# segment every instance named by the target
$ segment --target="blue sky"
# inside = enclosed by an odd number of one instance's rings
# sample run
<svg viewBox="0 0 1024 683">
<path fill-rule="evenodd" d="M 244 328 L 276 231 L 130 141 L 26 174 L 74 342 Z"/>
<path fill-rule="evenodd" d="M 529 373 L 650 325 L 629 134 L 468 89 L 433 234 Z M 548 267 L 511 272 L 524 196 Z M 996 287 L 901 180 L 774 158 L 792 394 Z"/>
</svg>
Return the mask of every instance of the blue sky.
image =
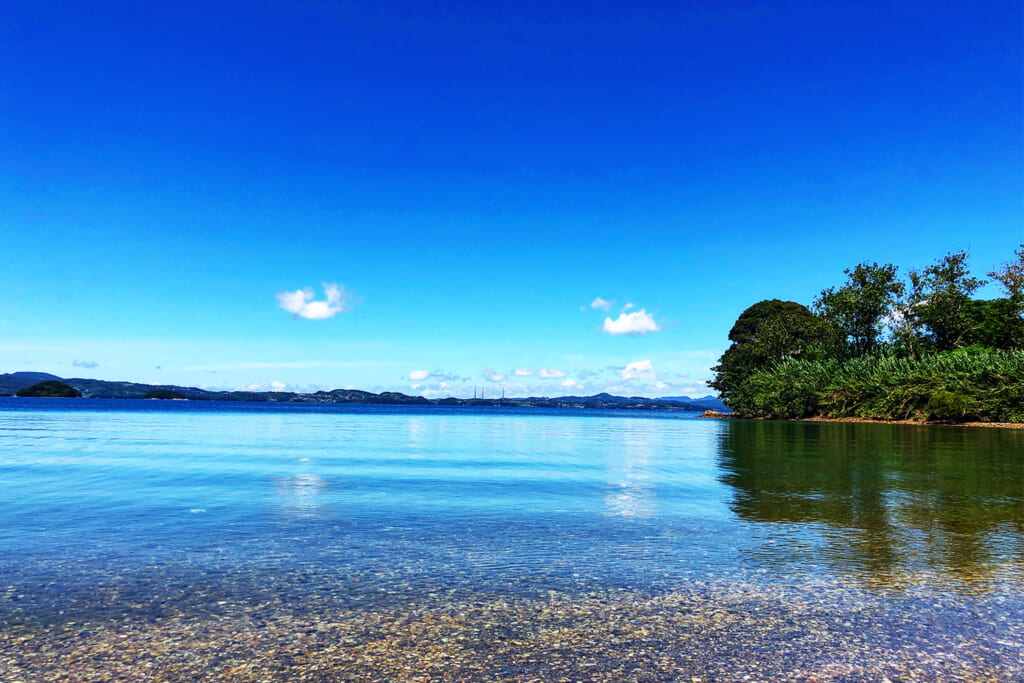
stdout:
<svg viewBox="0 0 1024 683">
<path fill-rule="evenodd" d="M 0 369 L 216 387 L 389 389 L 429 395 L 471 395 L 474 387 L 517 394 L 613 393 L 700 396 L 736 315 L 757 300 L 776 297 L 810 304 L 817 291 L 842 281 L 842 269 L 868 259 L 921 268 L 952 249 L 968 248 L 978 275 L 1007 259 L 1024 239 L 1024 56 L 1020 2 L 802 3 L 341 3 L 28 3 L 5 7 L 0 40 Z"/>
</svg>

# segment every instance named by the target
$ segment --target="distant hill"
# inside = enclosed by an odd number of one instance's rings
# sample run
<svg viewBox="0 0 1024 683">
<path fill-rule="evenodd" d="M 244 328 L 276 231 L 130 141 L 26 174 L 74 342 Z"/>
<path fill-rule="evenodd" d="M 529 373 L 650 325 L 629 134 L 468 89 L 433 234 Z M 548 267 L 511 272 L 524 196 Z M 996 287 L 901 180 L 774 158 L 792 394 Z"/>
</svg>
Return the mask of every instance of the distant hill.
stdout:
<svg viewBox="0 0 1024 683">
<path fill-rule="evenodd" d="M 296 403 L 426 405 L 455 405 L 644 410 L 666 410 L 702 412 L 706 410 L 727 411 L 721 401 L 712 396 L 695 399 L 684 397 L 649 398 L 615 396 L 605 393 L 584 397 L 571 396 L 492 399 L 472 399 L 450 398 L 435 400 L 393 392 L 375 393 L 357 390 L 340 389 L 310 393 L 233 391 L 210 391 L 193 387 L 142 384 L 124 381 L 110 381 L 81 378 L 66 379 L 45 373 L 16 372 L 8 374 L 0 374 L 0 395 L 12 395 L 22 389 L 44 381 L 62 381 L 74 388 L 86 398 L 117 398 L 122 399 L 179 398 L 202 401 L 208 400 Z"/>
<path fill-rule="evenodd" d="M 44 381 L 62 381 L 60 377 L 46 373 L 34 372 L 17 372 L 8 374 L 0 374 L 0 395 L 14 395 L 18 391 Z"/>
<path fill-rule="evenodd" d="M 688 404 L 703 406 L 702 410 L 713 410 L 717 412 L 728 413 L 732 411 L 717 397 L 713 395 L 708 395 L 698 398 L 693 398 L 685 396 L 664 397 L 660 400 L 671 401 L 677 401 Z"/>
</svg>

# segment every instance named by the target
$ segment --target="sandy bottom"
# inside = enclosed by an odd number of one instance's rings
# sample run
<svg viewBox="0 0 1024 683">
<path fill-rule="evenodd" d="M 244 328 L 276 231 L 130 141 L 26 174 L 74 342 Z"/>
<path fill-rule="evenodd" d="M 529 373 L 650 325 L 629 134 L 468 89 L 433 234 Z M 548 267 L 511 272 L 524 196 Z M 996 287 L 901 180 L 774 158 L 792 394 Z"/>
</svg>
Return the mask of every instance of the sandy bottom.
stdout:
<svg viewBox="0 0 1024 683">
<path fill-rule="evenodd" d="M 607 590 L 572 596 L 555 592 L 528 597 L 429 594 L 410 601 L 393 595 L 389 605 L 345 609 L 312 595 L 291 606 L 282 600 L 232 602 L 209 595 L 190 595 L 184 606 L 124 605 L 95 620 L 56 615 L 49 623 L 8 622 L 0 632 L 0 681 L 48 681 L 544 681 L 943 680 L 1024 680 L 1024 630 L 1021 619 L 998 596 L 968 604 L 949 598 L 903 596 L 895 601 L 862 591 L 822 588 L 766 588 L 741 583 L 649 594 L 627 590 Z"/>
</svg>

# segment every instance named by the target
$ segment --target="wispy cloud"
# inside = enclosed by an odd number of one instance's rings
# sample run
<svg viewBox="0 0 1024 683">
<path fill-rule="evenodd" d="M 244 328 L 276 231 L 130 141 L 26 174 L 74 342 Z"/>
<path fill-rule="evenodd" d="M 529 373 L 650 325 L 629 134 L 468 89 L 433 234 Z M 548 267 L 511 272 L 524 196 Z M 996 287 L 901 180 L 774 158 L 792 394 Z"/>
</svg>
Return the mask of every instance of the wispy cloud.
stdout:
<svg viewBox="0 0 1024 683">
<path fill-rule="evenodd" d="M 567 389 L 583 389 L 584 384 L 573 379 L 569 378 L 562 382 L 561 386 Z"/>
<path fill-rule="evenodd" d="M 505 374 L 499 373 L 489 366 L 484 372 L 483 376 L 486 380 L 490 382 L 497 383 L 505 381 L 507 377 Z"/>
<path fill-rule="evenodd" d="M 469 378 L 461 377 L 456 374 L 452 374 L 436 368 L 434 371 L 422 370 L 414 370 L 408 373 L 408 380 L 415 382 L 422 382 L 426 380 L 432 380 L 445 382 L 462 381 L 468 381 Z"/>
<path fill-rule="evenodd" d="M 620 375 L 623 380 L 657 380 L 657 374 L 652 365 L 650 359 L 646 360 L 631 362 L 621 371 Z"/>
<path fill-rule="evenodd" d="M 613 300 L 606 300 L 601 297 L 597 297 L 588 305 L 592 309 L 598 309 L 602 310 L 607 311 L 614 305 L 615 301 Z"/>
<path fill-rule="evenodd" d="M 74 360 L 72 364 L 73 367 L 91 369 L 98 367 L 99 363 L 95 361 L 79 360 Z"/>
<path fill-rule="evenodd" d="M 661 328 L 654 319 L 653 314 L 647 313 L 645 309 L 641 309 L 632 313 L 622 312 L 617 319 L 606 318 L 603 325 L 603 332 L 612 335 L 621 335 L 625 334 L 634 335 L 643 335 L 649 332 L 658 332 Z"/>
<path fill-rule="evenodd" d="M 539 372 L 539 376 L 544 379 L 556 379 L 565 377 L 568 373 L 565 371 L 550 367 L 544 367 Z"/>
<path fill-rule="evenodd" d="M 312 288 L 307 288 L 291 292 L 282 292 L 276 294 L 280 307 L 298 317 L 313 320 L 321 320 L 330 318 L 338 314 L 351 310 L 355 304 L 355 298 L 353 293 L 346 290 L 343 286 L 333 283 L 323 283 L 326 300 L 314 300 L 314 293 Z"/>
<path fill-rule="evenodd" d="M 513 375 L 517 377 L 525 377 L 534 375 L 534 370 L 527 368 L 517 368 L 512 371 Z"/>
</svg>

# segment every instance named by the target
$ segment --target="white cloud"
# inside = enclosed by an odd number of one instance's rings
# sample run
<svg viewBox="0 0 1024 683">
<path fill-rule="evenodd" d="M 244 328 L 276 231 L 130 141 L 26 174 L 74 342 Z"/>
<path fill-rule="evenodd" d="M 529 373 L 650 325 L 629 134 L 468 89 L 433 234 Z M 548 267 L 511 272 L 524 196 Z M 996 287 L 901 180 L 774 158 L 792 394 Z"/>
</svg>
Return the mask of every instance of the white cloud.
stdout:
<svg viewBox="0 0 1024 683">
<path fill-rule="evenodd" d="M 489 367 L 483 373 L 484 377 L 487 381 L 497 383 L 505 381 L 507 375 L 496 372 L 493 368 Z"/>
<path fill-rule="evenodd" d="M 99 363 L 94 361 L 78 360 L 74 360 L 72 364 L 73 367 L 92 369 L 98 367 Z"/>
<path fill-rule="evenodd" d="M 517 377 L 524 377 L 533 375 L 534 371 L 533 369 L 525 368 L 517 368 L 513 370 L 512 374 Z"/>
<path fill-rule="evenodd" d="M 653 314 L 648 314 L 644 308 L 632 313 L 621 313 L 618 319 L 606 318 L 603 325 L 603 332 L 613 335 L 630 334 L 643 334 L 659 331 L 661 328 L 654 319 Z"/>
<path fill-rule="evenodd" d="M 326 300 L 318 301 L 313 299 L 314 295 L 312 288 L 308 288 L 291 292 L 281 292 L 276 295 L 280 307 L 292 313 L 294 316 L 312 320 L 320 320 L 330 318 L 337 314 L 349 311 L 354 307 L 354 296 L 342 286 L 332 283 L 323 283 Z"/>
<path fill-rule="evenodd" d="M 650 360 L 643 360 L 629 363 L 621 372 L 620 375 L 623 380 L 654 380 L 658 378 Z"/>
<path fill-rule="evenodd" d="M 581 388 L 585 385 L 571 378 L 562 381 L 561 386 L 569 389 L 577 388 Z"/>
<path fill-rule="evenodd" d="M 539 376 L 544 379 L 556 379 L 564 377 L 569 373 L 565 371 L 549 367 L 544 367 L 539 372 Z"/>
<path fill-rule="evenodd" d="M 469 377 L 461 377 L 457 375 L 448 373 L 438 368 L 433 371 L 423 370 L 417 370 L 411 371 L 408 375 L 409 380 L 415 382 L 421 382 L 428 379 L 442 381 L 468 381 Z"/>
<path fill-rule="evenodd" d="M 614 300 L 609 301 L 604 299 L 600 297 L 596 297 L 590 304 L 590 309 L 600 309 L 606 311 L 608 311 L 614 303 Z"/>
<path fill-rule="evenodd" d="M 635 307 L 635 306 L 636 305 L 631 302 L 627 302 L 623 308 L 623 311 L 625 311 Z"/>
<path fill-rule="evenodd" d="M 265 382 L 254 382 L 244 386 L 237 386 L 233 388 L 237 390 L 245 390 L 254 392 L 275 391 L 281 391 L 285 389 L 287 385 L 278 381 L 274 381 L 269 383 Z"/>
</svg>

